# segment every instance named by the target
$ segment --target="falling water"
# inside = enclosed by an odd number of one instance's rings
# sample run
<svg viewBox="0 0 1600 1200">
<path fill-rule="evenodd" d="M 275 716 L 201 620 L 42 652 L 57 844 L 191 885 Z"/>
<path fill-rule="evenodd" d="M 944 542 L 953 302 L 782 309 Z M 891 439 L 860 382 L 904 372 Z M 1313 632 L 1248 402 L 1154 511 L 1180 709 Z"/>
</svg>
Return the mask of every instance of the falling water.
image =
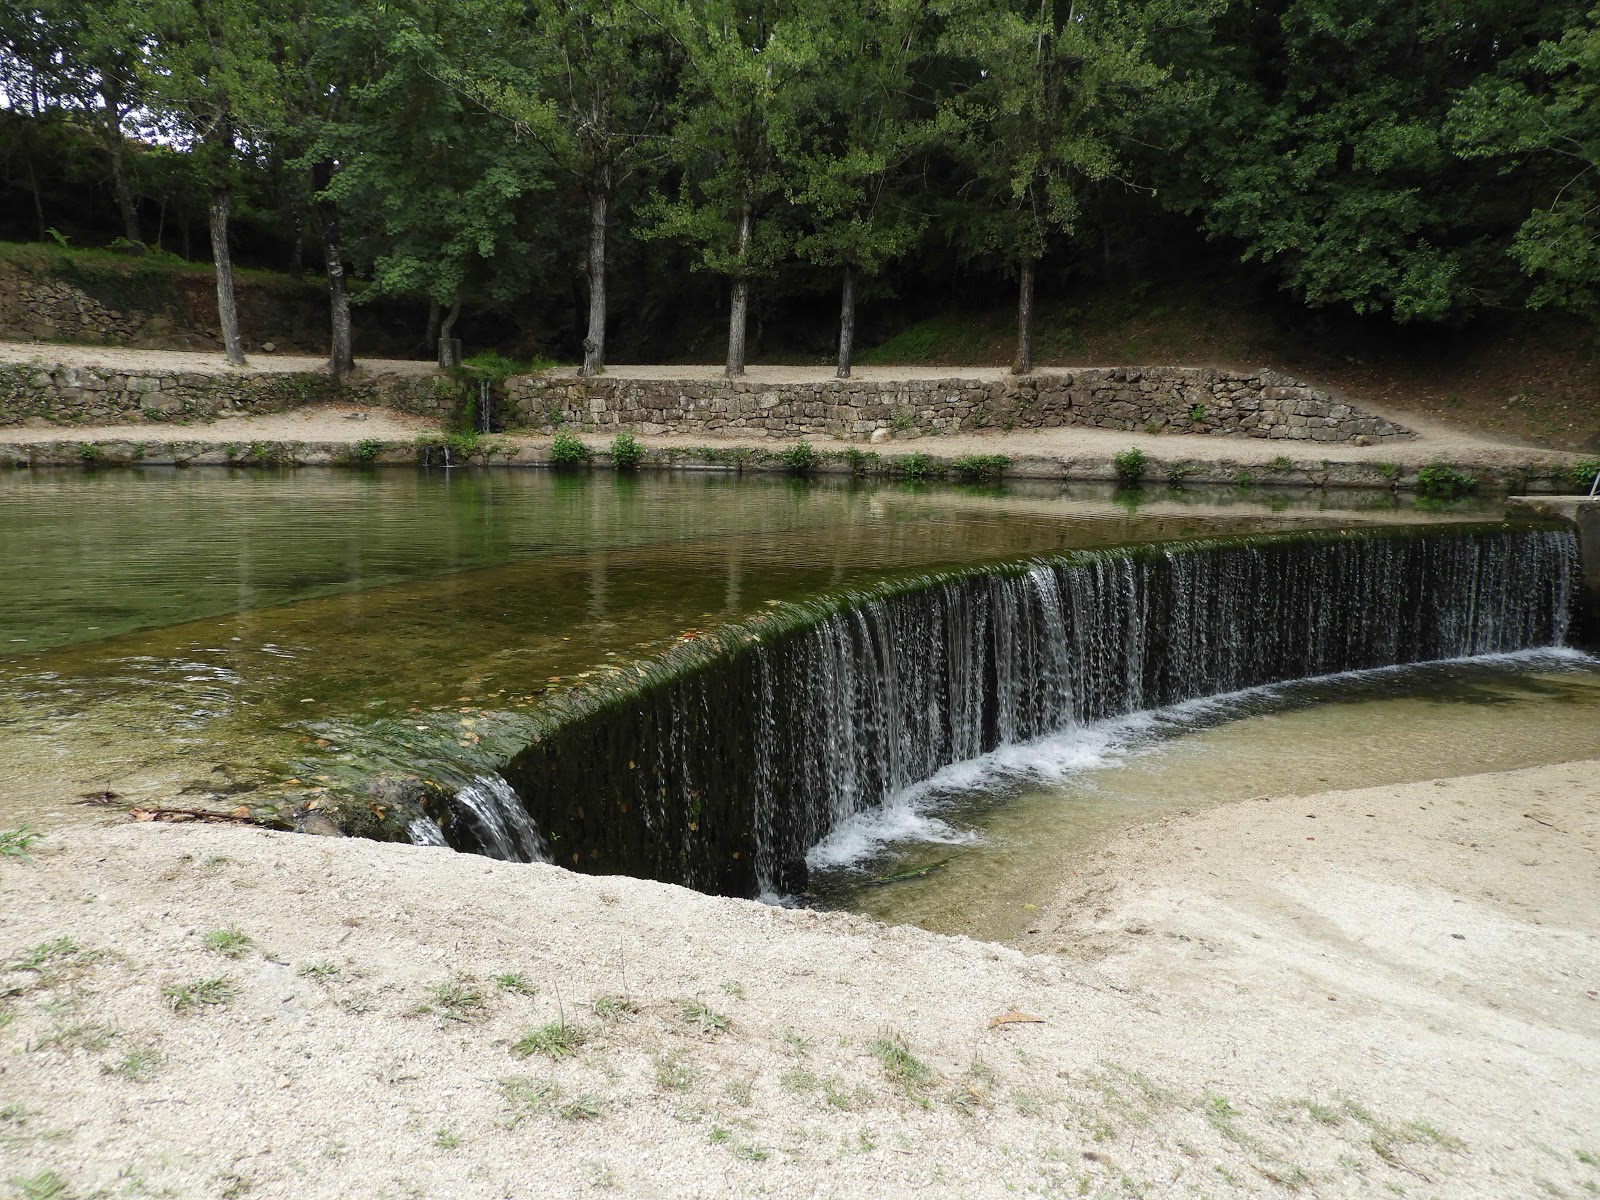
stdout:
<svg viewBox="0 0 1600 1200">
<path fill-rule="evenodd" d="M 940 579 L 837 609 L 772 637 L 752 638 L 700 667 L 595 703 L 522 751 L 499 778 L 482 778 L 460 794 L 451 844 L 504 858 L 550 860 L 548 835 L 563 865 L 666 879 L 705 890 L 748 895 L 803 887 L 805 851 L 841 822 L 956 762 L 1092 721 L 1244 688 L 1337 672 L 1563 644 L 1576 580 L 1576 546 L 1569 532 L 1499 529 L 1280 537 L 1079 554 L 1015 569 Z"/>
</svg>

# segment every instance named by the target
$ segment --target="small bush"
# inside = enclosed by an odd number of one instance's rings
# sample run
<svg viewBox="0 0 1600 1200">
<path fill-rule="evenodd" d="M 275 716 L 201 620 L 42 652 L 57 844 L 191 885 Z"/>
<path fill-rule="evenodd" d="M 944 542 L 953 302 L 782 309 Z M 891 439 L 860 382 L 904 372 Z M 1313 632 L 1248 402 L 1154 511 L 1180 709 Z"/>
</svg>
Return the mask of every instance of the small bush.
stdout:
<svg viewBox="0 0 1600 1200">
<path fill-rule="evenodd" d="M 1136 486 L 1140 483 L 1147 464 L 1146 456 L 1140 448 L 1132 447 L 1113 456 L 1113 465 L 1118 481 L 1125 485 Z"/>
<path fill-rule="evenodd" d="M 355 460 L 363 462 L 372 462 L 383 449 L 383 443 L 380 439 L 368 438 L 357 442 L 352 451 L 352 456 Z"/>
<path fill-rule="evenodd" d="M 795 474 L 805 474 L 814 469 L 820 460 L 820 456 L 810 443 L 802 441 L 776 455 L 777 461 L 788 471 Z"/>
<path fill-rule="evenodd" d="M 898 465 L 904 478 L 915 481 L 923 481 L 931 476 L 933 469 L 933 462 L 927 454 L 915 453 L 899 459 Z"/>
<path fill-rule="evenodd" d="M 1197 424 L 1202 423 L 1208 419 L 1208 410 L 1206 406 L 1202 404 L 1194 404 L 1189 411 L 1189 417 L 1191 422 Z"/>
<path fill-rule="evenodd" d="M 970 479 L 999 478 L 1012 461 L 1008 456 L 996 454 L 988 455 L 970 455 L 954 459 L 953 466 L 964 477 Z"/>
<path fill-rule="evenodd" d="M 1418 492 L 1425 498 L 1435 500 L 1454 500 L 1469 494 L 1477 484 L 1475 479 L 1446 464 L 1434 464 L 1422 468 L 1418 474 Z"/>
<path fill-rule="evenodd" d="M 551 463 L 558 466 L 576 466 L 589 464 L 592 458 L 592 451 L 581 439 L 564 431 L 557 433 L 551 443 L 550 454 Z"/>
<path fill-rule="evenodd" d="M 1569 468 L 1569 477 L 1575 489 L 1580 492 L 1586 494 L 1593 485 L 1596 475 L 1600 473 L 1600 459 L 1583 459 L 1572 464 Z"/>
<path fill-rule="evenodd" d="M 613 468 L 620 470 L 631 470 L 636 468 L 644 456 L 645 449 L 631 433 L 624 432 L 617 435 L 611 443 L 609 454 Z"/>
</svg>

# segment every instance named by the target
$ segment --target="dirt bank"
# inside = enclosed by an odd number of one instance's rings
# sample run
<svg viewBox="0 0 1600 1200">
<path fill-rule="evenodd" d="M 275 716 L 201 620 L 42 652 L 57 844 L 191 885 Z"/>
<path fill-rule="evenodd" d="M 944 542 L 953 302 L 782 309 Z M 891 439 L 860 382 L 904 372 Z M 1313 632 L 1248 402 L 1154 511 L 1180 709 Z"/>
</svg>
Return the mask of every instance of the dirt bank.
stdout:
<svg viewBox="0 0 1600 1200">
<path fill-rule="evenodd" d="M 94 1193 L 275 1197 L 736 1196 L 1258 1195 L 1492 1197 L 1569 1193 L 1600 1184 L 1600 1035 L 1594 894 L 1600 761 L 1390 788 L 1256 801 L 1145 826 L 1084 865 L 1031 936 L 1038 955 L 835 915 L 777 910 L 628 879 L 600 879 L 423 849 L 227 828 L 133 824 L 60 830 L 34 847 L 33 863 L 1 859 L 0 1178 Z"/>
</svg>

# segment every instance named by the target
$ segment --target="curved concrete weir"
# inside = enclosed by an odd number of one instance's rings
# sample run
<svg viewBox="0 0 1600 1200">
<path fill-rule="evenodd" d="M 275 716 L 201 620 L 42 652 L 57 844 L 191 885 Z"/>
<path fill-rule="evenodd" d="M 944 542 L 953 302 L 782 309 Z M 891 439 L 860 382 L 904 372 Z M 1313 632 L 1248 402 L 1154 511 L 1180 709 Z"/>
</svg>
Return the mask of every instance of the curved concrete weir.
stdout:
<svg viewBox="0 0 1600 1200">
<path fill-rule="evenodd" d="M 451 846 L 505 857 L 545 857 L 582 870 L 664 879 L 708 891 L 745 895 L 794 891 L 804 886 L 804 853 L 840 822 L 957 762 L 1083 723 L 1254 686 L 1352 670 L 1563 645 L 1578 582 L 1577 540 L 1570 529 L 1492 526 L 1258 536 L 1086 552 L 923 578 L 787 609 L 684 647 L 627 682 L 613 682 L 552 712 L 546 728 L 503 770 L 507 787 L 480 788 L 441 823 Z M 485 820 L 489 800 L 518 809 Z M 528 845 L 503 837 L 506 830 L 529 829 Z"/>
</svg>

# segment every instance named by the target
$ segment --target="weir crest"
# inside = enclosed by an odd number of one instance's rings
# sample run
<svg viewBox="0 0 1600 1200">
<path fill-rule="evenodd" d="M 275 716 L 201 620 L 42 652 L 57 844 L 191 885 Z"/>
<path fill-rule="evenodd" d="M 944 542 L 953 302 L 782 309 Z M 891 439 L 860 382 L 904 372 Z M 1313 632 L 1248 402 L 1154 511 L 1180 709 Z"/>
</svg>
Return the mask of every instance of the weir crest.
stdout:
<svg viewBox="0 0 1600 1200">
<path fill-rule="evenodd" d="M 746 625 L 689 665 L 576 705 L 493 776 L 460 790 L 450 819 L 412 838 L 499 857 L 660 879 L 712 892 L 751 896 L 802 890 L 805 853 L 842 822 L 957 762 L 1094 721 L 1258 686 L 1355 670 L 1556 646 L 1564 643 L 1578 579 L 1576 540 L 1568 530 L 1492 526 L 1277 535 L 1085 552 L 896 584 L 804 610 L 799 620 Z"/>
</svg>

